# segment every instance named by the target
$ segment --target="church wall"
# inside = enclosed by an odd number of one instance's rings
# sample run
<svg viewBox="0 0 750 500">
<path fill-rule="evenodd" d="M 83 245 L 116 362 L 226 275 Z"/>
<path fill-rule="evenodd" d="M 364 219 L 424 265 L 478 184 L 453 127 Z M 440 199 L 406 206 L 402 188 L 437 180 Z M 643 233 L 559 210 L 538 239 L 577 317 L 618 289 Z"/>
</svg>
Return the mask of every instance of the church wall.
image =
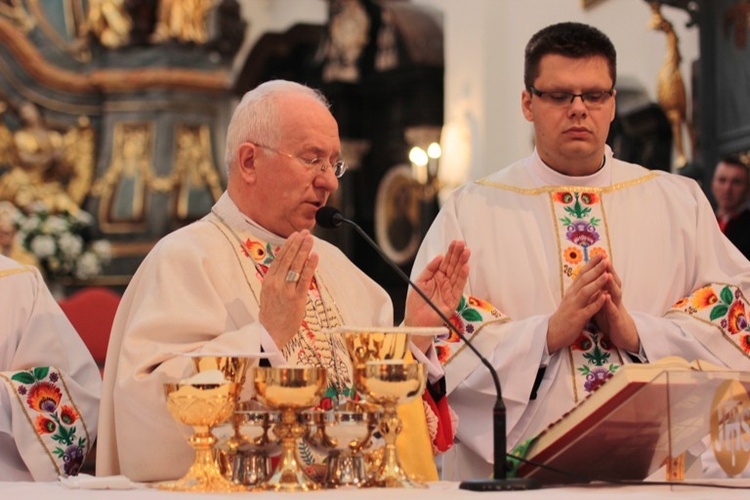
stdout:
<svg viewBox="0 0 750 500">
<path fill-rule="evenodd" d="M 445 180 L 455 183 L 482 177 L 527 155 L 531 149 L 533 128 L 523 118 L 520 108 L 520 98 L 523 82 L 523 50 L 528 39 L 537 31 L 547 25 L 563 21 L 577 21 L 594 25 L 606 33 L 612 40 L 618 52 L 618 77 L 620 84 L 630 80 L 645 88 L 651 99 L 655 100 L 656 79 L 664 57 L 666 46 L 664 34 L 649 29 L 647 25 L 651 13 L 648 4 L 642 0 L 604 0 L 584 11 L 580 0 L 413 0 L 442 9 L 445 21 L 445 131 L 451 141 L 455 137 L 469 142 L 470 148 L 444 143 L 445 154 L 441 166 Z M 686 28 L 687 12 L 664 5 L 662 12 L 673 24 L 681 42 L 683 78 L 690 96 L 690 65 L 698 56 L 698 34 L 696 28 Z"/>
<path fill-rule="evenodd" d="M 536 31 L 549 24 L 564 21 L 577 21 L 592 24 L 610 36 L 618 51 L 618 83 L 642 87 L 651 99 L 655 100 L 656 79 L 666 51 L 665 34 L 648 29 L 649 7 L 644 0 L 602 0 L 585 10 L 579 0 L 410 0 L 414 3 L 435 7 L 444 13 L 445 73 L 445 124 L 443 140 L 444 151 L 441 176 L 446 183 L 455 185 L 484 176 L 527 155 L 533 145 L 532 127 L 523 118 L 520 108 L 523 68 L 523 50 L 527 41 Z M 323 0 L 240 0 L 245 18 L 249 20 L 249 30 L 243 47 L 236 59 L 235 70 L 258 39 L 266 31 L 282 31 L 297 23 L 325 23 L 328 3 Z M 683 78 L 690 96 L 690 65 L 698 56 L 698 34 L 696 28 L 685 28 L 689 15 L 680 9 L 664 6 L 661 11 L 673 24 L 680 39 Z"/>
</svg>

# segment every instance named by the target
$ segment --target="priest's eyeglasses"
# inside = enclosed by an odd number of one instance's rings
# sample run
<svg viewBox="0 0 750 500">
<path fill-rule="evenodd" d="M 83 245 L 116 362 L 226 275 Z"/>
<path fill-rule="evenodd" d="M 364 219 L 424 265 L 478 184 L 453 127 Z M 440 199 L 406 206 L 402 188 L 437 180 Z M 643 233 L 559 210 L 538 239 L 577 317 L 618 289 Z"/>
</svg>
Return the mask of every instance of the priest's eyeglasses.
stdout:
<svg viewBox="0 0 750 500">
<path fill-rule="evenodd" d="M 307 167 L 308 170 L 325 172 L 330 166 L 336 178 L 341 178 L 347 170 L 347 165 L 341 159 L 332 163 L 329 161 L 321 157 L 316 157 L 308 158 L 287 153 L 263 144 L 251 142 L 251 144 L 278 154 L 298 161 Z"/>
<path fill-rule="evenodd" d="M 541 91 L 530 85 L 528 89 L 532 94 L 538 97 L 543 101 L 555 106 L 566 106 L 572 104 L 576 97 L 579 97 L 583 103 L 587 108 L 596 108 L 605 104 L 614 94 L 614 87 L 608 90 L 584 92 L 579 94 L 559 91 Z"/>
</svg>

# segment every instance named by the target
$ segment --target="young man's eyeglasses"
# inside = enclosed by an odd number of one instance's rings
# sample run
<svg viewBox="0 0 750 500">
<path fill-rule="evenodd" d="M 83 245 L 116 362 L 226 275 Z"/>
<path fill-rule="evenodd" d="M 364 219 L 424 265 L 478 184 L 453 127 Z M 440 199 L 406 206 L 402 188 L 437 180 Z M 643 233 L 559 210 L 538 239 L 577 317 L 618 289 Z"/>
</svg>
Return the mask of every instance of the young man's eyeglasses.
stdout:
<svg viewBox="0 0 750 500">
<path fill-rule="evenodd" d="M 558 91 L 541 91 L 530 85 L 528 89 L 532 94 L 538 97 L 543 101 L 556 106 L 566 106 L 572 104 L 576 97 L 580 97 L 583 103 L 589 108 L 602 106 L 614 95 L 614 87 L 608 90 L 596 91 L 592 91 L 578 94 L 574 93 Z"/>
<path fill-rule="evenodd" d="M 308 169 L 313 171 L 318 170 L 324 173 L 329 166 L 330 166 L 336 178 L 341 178 L 347 170 L 347 165 L 341 160 L 331 163 L 326 159 L 319 157 L 307 158 L 290 154 L 290 153 L 283 152 L 275 148 L 258 143 L 252 142 L 250 143 L 254 145 L 288 158 L 297 160 L 307 167 Z"/>
</svg>

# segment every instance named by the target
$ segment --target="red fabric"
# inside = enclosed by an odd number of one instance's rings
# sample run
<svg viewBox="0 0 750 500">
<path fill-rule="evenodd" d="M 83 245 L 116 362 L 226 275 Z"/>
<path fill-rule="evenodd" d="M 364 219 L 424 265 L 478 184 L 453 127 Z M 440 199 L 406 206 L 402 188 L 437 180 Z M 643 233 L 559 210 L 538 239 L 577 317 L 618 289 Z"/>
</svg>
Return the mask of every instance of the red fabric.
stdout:
<svg viewBox="0 0 750 500">
<path fill-rule="evenodd" d="M 438 453 L 442 453 L 451 448 L 454 442 L 454 433 L 449 405 L 446 397 L 443 397 L 436 403 L 428 390 L 423 392 L 423 400 L 426 402 L 438 419 L 438 424 L 437 433 L 433 440 L 433 444 Z"/>
<path fill-rule="evenodd" d="M 121 298 L 119 294 L 107 288 L 101 287 L 89 287 L 76 292 L 58 303 L 88 348 L 100 369 L 104 366 L 109 338 L 114 317 Z"/>
</svg>

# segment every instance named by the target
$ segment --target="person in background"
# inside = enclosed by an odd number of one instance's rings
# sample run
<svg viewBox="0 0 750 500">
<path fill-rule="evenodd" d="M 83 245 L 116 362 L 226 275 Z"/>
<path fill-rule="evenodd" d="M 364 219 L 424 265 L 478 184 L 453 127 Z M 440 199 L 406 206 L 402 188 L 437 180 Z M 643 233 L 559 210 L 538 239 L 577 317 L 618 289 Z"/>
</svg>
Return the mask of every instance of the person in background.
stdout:
<svg viewBox="0 0 750 500">
<path fill-rule="evenodd" d="M 55 481 L 58 477 L 77 474 L 96 439 L 101 382 L 99 370 L 85 345 L 49 292 L 39 272 L 35 267 L 24 265 L 0 255 L 0 303 L 3 309 L 0 335 L 0 481 Z"/>
<path fill-rule="evenodd" d="M 272 365 L 313 365 L 326 367 L 328 386 L 320 406 L 328 409 L 354 397 L 352 364 L 341 338 L 323 334 L 321 330 L 338 326 L 393 326 L 393 308 L 389 295 L 335 247 L 311 235 L 317 210 L 324 206 L 346 168 L 341 160 L 338 127 L 322 94 L 298 83 L 276 80 L 265 83 L 245 94 L 228 125 L 225 162 L 228 168 L 228 187 L 208 216 L 163 238 L 147 256 L 126 290 L 115 318 L 105 366 L 97 466 L 97 475 L 123 474 L 137 481 L 175 480 L 186 472 L 194 457 L 186 440 L 168 411 L 163 392 L 164 383 L 177 381 L 192 374 L 193 362 L 179 353 L 248 353 L 265 351 Z M 440 389 L 443 373 L 429 338 L 423 338 L 412 347 L 413 356 L 429 365 L 431 388 L 406 417 L 399 450 L 406 471 L 424 480 L 438 479 L 433 453 L 446 450 L 452 443 L 453 423 Z M 443 312 L 452 312 L 460 298 L 468 272 L 469 252 L 461 242 L 454 242 L 446 253 L 433 259 L 416 280 Z M 435 325 L 437 315 L 420 299 L 412 297 L 407 306 L 408 325 Z M 306 451 L 305 465 L 314 465 L 322 458 Z M 240 399 L 252 398 L 252 384 L 246 384 Z"/>
<path fill-rule="evenodd" d="M 526 45 L 524 83 L 520 96 L 522 114 L 534 127 L 536 149 L 529 157 L 458 189 L 442 208 L 426 236 L 416 258 L 415 270 L 440 254 L 452 240 L 463 240 L 472 251 L 468 283 L 452 319 L 496 368 L 503 385 L 509 450 L 539 434 L 612 376 L 626 363 L 648 363 L 670 355 L 702 360 L 733 369 L 750 370 L 750 331 L 746 317 L 750 287 L 750 264 L 720 233 L 711 205 L 694 180 L 617 160 L 605 142 L 615 112 L 616 50 L 606 35 L 586 24 L 567 22 L 548 26 L 535 34 Z M 436 345 L 445 364 L 448 398 L 460 421 L 454 448 L 444 456 L 444 479 L 481 478 L 492 474 L 493 452 L 492 410 L 496 396 L 489 372 L 452 334 Z"/>
<path fill-rule="evenodd" d="M 746 258 L 750 259 L 750 210 L 747 205 L 748 197 L 750 190 L 750 169 L 736 157 L 729 157 L 719 162 L 714 171 L 711 188 L 716 204 L 716 214 L 721 230 L 734 245 L 744 254 Z"/>
</svg>

